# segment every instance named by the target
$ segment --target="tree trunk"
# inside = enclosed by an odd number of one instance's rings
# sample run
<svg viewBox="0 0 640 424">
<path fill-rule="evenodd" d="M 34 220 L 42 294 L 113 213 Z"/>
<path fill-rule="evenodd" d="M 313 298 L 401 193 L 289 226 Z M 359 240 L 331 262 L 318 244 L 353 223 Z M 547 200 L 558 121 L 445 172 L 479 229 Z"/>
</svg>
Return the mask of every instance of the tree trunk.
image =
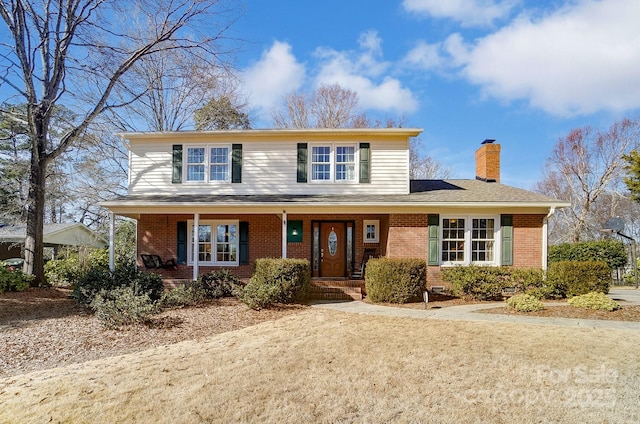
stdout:
<svg viewBox="0 0 640 424">
<path fill-rule="evenodd" d="M 45 282 L 44 275 L 44 259 L 43 255 L 44 251 L 43 230 L 45 195 L 45 191 L 46 171 L 47 163 L 39 152 L 36 154 L 32 153 L 30 169 L 29 186 L 29 190 L 27 202 L 27 223 L 25 243 L 25 259 L 23 273 L 34 276 L 32 283 L 33 286 L 39 286 Z M 45 144 L 38 143 L 38 150 Z"/>
</svg>

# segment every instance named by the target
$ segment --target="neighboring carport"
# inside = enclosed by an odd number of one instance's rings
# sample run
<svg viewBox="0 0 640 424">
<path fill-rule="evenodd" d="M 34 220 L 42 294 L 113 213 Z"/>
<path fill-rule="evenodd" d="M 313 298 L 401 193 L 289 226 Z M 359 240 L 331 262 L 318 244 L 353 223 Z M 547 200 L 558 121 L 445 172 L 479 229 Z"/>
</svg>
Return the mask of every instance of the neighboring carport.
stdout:
<svg viewBox="0 0 640 424">
<path fill-rule="evenodd" d="M 61 223 L 59 224 L 44 224 L 43 231 L 44 243 L 45 247 L 50 247 L 56 249 L 62 246 L 85 246 L 97 248 L 104 248 L 108 247 L 108 241 L 103 237 L 81 223 Z M 12 258 L 22 258 L 22 249 L 26 235 L 26 225 L 4 225 L 0 227 L 0 260 Z"/>
</svg>

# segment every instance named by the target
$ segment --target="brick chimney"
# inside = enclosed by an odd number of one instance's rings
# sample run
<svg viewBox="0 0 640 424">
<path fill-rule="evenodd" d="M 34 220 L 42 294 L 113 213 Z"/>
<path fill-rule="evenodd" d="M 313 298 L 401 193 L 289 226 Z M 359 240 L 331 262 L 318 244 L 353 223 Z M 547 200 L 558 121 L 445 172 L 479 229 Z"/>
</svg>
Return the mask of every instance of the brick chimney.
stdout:
<svg viewBox="0 0 640 424">
<path fill-rule="evenodd" d="M 481 147 L 475 152 L 476 166 L 476 179 L 487 182 L 500 182 L 500 154 L 501 146 L 498 144 L 494 144 L 495 140 L 491 139 L 487 139 L 482 142 Z"/>
</svg>

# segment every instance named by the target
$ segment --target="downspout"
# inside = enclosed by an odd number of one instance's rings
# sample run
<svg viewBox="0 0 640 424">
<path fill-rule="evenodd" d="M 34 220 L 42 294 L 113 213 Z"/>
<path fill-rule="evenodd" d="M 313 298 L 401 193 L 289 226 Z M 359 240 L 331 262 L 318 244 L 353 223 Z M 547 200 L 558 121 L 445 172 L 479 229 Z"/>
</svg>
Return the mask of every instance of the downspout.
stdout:
<svg viewBox="0 0 640 424">
<path fill-rule="evenodd" d="M 285 210 L 283 210 L 282 217 L 282 225 L 283 223 L 282 230 L 282 258 L 287 258 L 287 214 Z"/>
<path fill-rule="evenodd" d="M 193 254 L 193 281 L 196 281 L 198 279 L 198 275 L 199 247 L 199 239 L 198 241 L 199 233 L 199 213 L 194 213 L 193 234 L 193 244 L 192 248 Z"/>
<path fill-rule="evenodd" d="M 552 206 L 549 212 L 543 220 L 542 249 L 542 269 L 546 271 L 548 267 L 548 221 L 550 217 L 554 215 L 555 211 L 555 206 Z"/>
</svg>

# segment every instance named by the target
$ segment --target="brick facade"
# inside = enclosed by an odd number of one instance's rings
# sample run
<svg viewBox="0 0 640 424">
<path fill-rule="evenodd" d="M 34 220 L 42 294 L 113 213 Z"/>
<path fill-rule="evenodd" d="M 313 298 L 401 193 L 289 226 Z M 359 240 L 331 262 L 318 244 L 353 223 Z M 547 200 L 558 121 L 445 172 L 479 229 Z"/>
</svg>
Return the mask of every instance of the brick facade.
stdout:
<svg viewBox="0 0 640 424">
<path fill-rule="evenodd" d="M 399 258 L 427 258 L 427 244 L 428 229 L 427 214 L 353 215 L 302 215 L 288 214 L 288 221 L 302 221 L 302 242 L 287 243 L 287 257 L 312 259 L 312 235 L 314 222 L 329 221 L 344 222 L 353 227 L 353 237 L 354 250 L 353 265 L 357 268 L 361 262 L 365 249 L 375 249 L 376 255 Z M 256 259 L 264 257 L 282 257 L 282 221 L 280 215 L 272 214 L 264 215 L 201 215 L 199 220 L 237 220 L 249 223 L 249 264 L 229 268 L 241 278 L 247 278 L 251 276 Z M 177 222 L 193 220 L 193 215 L 149 215 L 141 215 L 137 225 L 138 243 L 138 266 L 142 267 L 139 255 L 145 253 L 160 255 L 163 259 L 176 258 Z M 542 267 L 542 230 L 544 215 L 513 215 L 514 234 L 513 267 Z M 363 243 L 363 220 L 380 220 L 380 243 Z M 164 270 L 160 272 L 166 279 L 192 279 L 193 267 L 179 264 L 177 270 Z M 448 285 L 441 280 L 441 270 L 439 266 L 429 266 L 427 272 L 427 286 Z M 205 273 L 216 267 L 200 266 L 199 273 Z"/>
</svg>

